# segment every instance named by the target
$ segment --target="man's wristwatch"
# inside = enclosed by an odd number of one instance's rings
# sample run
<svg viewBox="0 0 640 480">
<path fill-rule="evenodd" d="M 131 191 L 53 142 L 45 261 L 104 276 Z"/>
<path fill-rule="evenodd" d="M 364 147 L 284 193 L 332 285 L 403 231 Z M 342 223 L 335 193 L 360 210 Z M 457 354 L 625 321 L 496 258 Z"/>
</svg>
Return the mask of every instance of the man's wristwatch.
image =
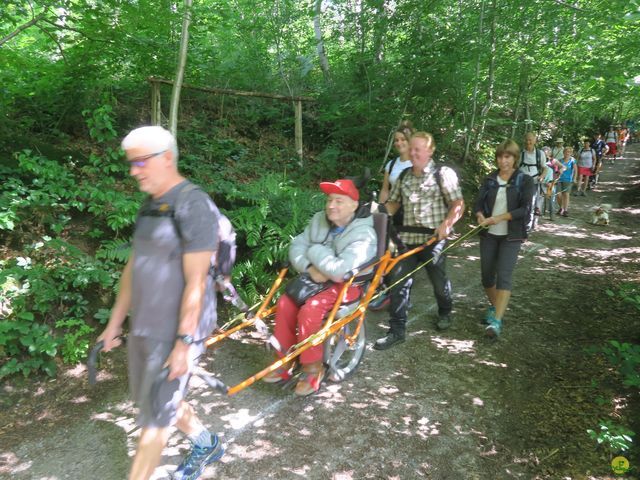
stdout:
<svg viewBox="0 0 640 480">
<path fill-rule="evenodd" d="M 189 345 L 193 344 L 195 340 L 193 336 L 188 334 L 180 335 L 179 333 L 177 336 L 176 334 L 176 339 L 182 341 L 184 344 Z"/>
</svg>

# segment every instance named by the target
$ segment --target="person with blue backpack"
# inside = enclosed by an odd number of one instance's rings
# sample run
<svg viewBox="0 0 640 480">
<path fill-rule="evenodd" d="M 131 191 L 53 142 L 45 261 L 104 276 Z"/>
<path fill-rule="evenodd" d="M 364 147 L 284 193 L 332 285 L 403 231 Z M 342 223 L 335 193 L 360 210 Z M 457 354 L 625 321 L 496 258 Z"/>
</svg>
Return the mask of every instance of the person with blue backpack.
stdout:
<svg viewBox="0 0 640 480">
<path fill-rule="evenodd" d="M 490 304 L 484 319 L 487 335 L 492 338 L 498 337 L 501 333 L 504 315 L 510 299 L 512 288 L 512 276 L 523 241 L 527 238 L 527 224 L 534 195 L 535 187 L 533 179 L 519 169 L 520 149 L 516 141 L 508 140 L 497 147 L 495 156 L 498 168 L 484 179 L 473 209 L 480 225 L 488 228 L 480 233 L 481 280 Z"/>
</svg>

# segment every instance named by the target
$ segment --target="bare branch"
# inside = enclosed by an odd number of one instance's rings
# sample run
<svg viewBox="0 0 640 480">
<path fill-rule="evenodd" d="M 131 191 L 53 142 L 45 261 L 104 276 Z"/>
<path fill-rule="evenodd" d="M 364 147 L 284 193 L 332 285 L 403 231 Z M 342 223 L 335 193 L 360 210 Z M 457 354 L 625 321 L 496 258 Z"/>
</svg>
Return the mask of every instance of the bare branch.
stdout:
<svg viewBox="0 0 640 480">
<path fill-rule="evenodd" d="M 52 33 L 45 29 L 40 25 L 36 24 L 37 28 L 39 29 L 53 40 L 56 44 L 60 52 L 62 58 L 65 63 L 67 62 L 62 46 L 58 40 Z"/>
<path fill-rule="evenodd" d="M 48 13 L 44 11 L 34 18 L 28 22 L 22 25 L 15 30 L 11 33 L 0 40 L 0 46 L 7 42 L 19 34 L 23 31 L 34 25 L 39 21 Z"/>
</svg>

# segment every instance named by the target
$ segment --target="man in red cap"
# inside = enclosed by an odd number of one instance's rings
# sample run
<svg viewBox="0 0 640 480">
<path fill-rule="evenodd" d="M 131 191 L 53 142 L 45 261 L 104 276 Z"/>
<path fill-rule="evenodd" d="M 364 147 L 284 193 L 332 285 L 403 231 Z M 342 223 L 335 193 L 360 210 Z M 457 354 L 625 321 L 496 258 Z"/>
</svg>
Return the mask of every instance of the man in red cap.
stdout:
<svg viewBox="0 0 640 480">
<path fill-rule="evenodd" d="M 301 274 L 308 274 L 315 283 L 326 283 L 326 289 L 307 299 L 300 305 L 286 293 L 281 296 L 277 305 L 274 335 L 272 341 L 277 347 L 278 354 L 282 356 L 291 346 L 300 342 L 321 329 L 324 318 L 333 306 L 340 292 L 344 275 L 375 256 L 377 247 L 377 239 L 370 213 L 358 216 L 359 192 L 351 180 L 341 179 L 334 182 L 322 182 L 319 187 L 327 196 L 325 210 L 315 214 L 303 233 L 294 238 L 289 251 L 289 259 L 293 268 Z M 300 356 L 303 374 L 295 389 L 297 395 L 308 395 L 317 391 L 324 376 L 323 359 L 323 345 L 318 345 L 303 352 Z M 264 382 L 273 383 L 290 379 L 293 365 L 286 365 L 264 377 Z M 352 285 L 346 294 L 346 300 L 356 299 L 361 294 L 361 287 Z"/>
</svg>

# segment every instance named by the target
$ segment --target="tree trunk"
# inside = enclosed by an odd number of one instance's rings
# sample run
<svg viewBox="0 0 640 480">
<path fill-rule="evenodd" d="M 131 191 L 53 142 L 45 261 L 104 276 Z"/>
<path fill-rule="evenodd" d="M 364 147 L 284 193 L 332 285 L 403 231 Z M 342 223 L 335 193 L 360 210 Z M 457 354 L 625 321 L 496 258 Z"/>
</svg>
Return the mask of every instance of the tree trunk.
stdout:
<svg viewBox="0 0 640 480">
<path fill-rule="evenodd" d="M 473 132 L 475 127 L 475 123 L 477 106 L 477 99 L 480 82 L 480 68 L 482 56 L 482 46 L 483 26 L 485 5 L 485 1 L 482 0 L 479 20 L 479 24 L 477 42 L 477 47 L 478 51 L 475 72 L 475 83 L 472 96 L 471 117 L 466 135 L 465 148 L 463 158 L 463 164 L 467 160 L 469 153 Z"/>
<path fill-rule="evenodd" d="M 329 64 L 324 46 L 322 34 L 320 18 L 321 16 L 321 6 L 322 0 L 315 0 L 315 13 L 313 22 L 316 41 L 316 45 L 319 62 L 325 81 L 330 82 L 330 77 Z"/>
<path fill-rule="evenodd" d="M 184 0 L 184 5 L 185 9 L 182 27 L 180 46 L 175 82 L 173 86 L 170 106 L 169 123 L 169 129 L 177 140 L 177 122 L 179 101 L 184 75 L 187 57 L 189 33 L 189 28 L 191 17 L 192 0 Z"/>
<path fill-rule="evenodd" d="M 493 105 L 493 98 L 495 82 L 495 59 L 497 48 L 496 25 L 496 20 L 498 16 L 497 7 L 497 0 L 493 0 L 491 9 L 493 13 L 490 30 L 491 43 L 490 50 L 490 59 L 487 84 L 487 95 L 485 105 L 484 105 L 480 114 L 480 126 L 477 133 L 475 141 L 475 150 L 478 151 L 480 146 L 486 125 L 488 114 Z"/>
</svg>

